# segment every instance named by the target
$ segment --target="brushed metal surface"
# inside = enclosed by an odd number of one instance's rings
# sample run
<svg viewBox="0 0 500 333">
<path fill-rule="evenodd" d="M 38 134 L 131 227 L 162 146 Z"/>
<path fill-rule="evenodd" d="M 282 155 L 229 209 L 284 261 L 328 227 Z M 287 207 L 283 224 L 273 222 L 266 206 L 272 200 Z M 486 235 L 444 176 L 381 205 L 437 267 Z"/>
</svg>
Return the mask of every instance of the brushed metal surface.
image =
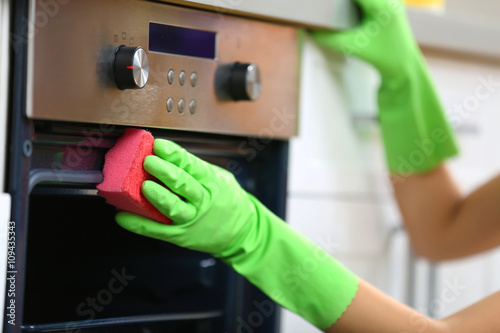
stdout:
<svg viewBox="0 0 500 333">
<path fill-rule="evenodd" d="M 299 33 L 296 28 L 213 13 L 161 3 L 135 0 L 73 0 L 59 6 L 57 14 L 50 16 L 30 39 L 27 114 L 29 118 L 74 122 L 96 123 L 176 129 L 213 133 L 280 138 L 288 138 L 296 134 L 297 128 L 299 69 Z M 213 60 L 152 52 L 148 50 L 148 31 L 149 22 L 171 25 L 216 32 L 217 36 L 217 58 Z M 220 66 L 236 62 L 256 63 L 260 69 L 262 84 L 261 95 L 257 101 L 226 101 L 218 99 L 214 85 L 216 69 Z M 149 81 L 143 89 L 120 91 L 111 79 L 110 70 L 114 51 L 119 45 L 142 46 L 149 55 Z M 31 18 L 39 17 L 43 11 L 42 1 L 32 0 Z M 180 99 L 196 105 L 196 112 L 179 112 L 178 106 Z M 182 87 L 179 83 L 179 73 L 184 70 L 190 82 Z M 170 114 L 167 110 L 167 101 L 171 97 L 174 107 Z M 171 69 L 176 77 L 173 83 L 169 83 L 168 74 Z M 191 81 L 196 77 L 196 85 Z"/>
<path fill-rule="evenodd" d="M 139 88 L 143 88 L 146 84 L 148 80 L 149 76 L 149 63 L 147 55 L 143 48 L 139 48 L 135 54 L 133 60 L 133 72 L 134 80 L 136 84 Z"/>
</svg>

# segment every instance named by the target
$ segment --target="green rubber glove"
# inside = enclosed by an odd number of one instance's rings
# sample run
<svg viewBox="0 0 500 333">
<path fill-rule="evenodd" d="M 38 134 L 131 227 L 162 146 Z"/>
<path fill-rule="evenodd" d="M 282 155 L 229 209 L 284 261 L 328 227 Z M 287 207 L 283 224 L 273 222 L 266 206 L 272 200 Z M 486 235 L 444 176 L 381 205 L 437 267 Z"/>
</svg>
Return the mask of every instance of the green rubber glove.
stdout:
<svg viewBox="0 0 500 333">
<path fill-rule="evenodd" d="M 437 95 L 422 55 L 416 42 L 413 37 L 407 18 L 403 0 L 357 0 L 363 12 L 362 23 L 354 29 L 342 32 L 316 31 L 312 33 L 314 40 L 330 49 L 358 57 L 373 65 L 381 73 L 381 83 L 378 96 L 379 115 L 388 166 L 392 174 L 409 175 L 430 170 L 441 164 L 443 160 L 457 154 L 458 150 L 454 135 L 445 117 L 442 106 Z"/>
<path fill-rule="evenodd" d="M 173 225 L 161 224 L 143 217 L 125 212 L 118 213 L 116 220 L 124 228 L 138 234 L 166 241 L 191 249 L 206 252 L 228 264 L 278 303 L 300 315 L 320 329 L 328 328 L 341 317 L 357 292 L 358 279 L 317 245 L 290 227 L 271 212 L 256 199 L 241 188 L 231 173 L 199 159 L 172 142 L 156 138 L 154 145 L 155 156 L 147 156 L 144 162 L 144 169 L 165 184 L 170 190 L 152 181 L 145 181 L 141 190 L 148 200 L 164 214 L 173 220 Z"/>
</svg>

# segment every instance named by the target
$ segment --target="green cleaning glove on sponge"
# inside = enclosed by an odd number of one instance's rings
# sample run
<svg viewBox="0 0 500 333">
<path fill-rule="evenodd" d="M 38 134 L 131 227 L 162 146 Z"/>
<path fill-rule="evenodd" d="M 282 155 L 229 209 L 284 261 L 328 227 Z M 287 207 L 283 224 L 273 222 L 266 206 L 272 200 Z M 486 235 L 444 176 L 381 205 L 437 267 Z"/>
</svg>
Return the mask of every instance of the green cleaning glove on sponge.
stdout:
<svg viewBox="0 0 500 333">
<path fill-rule="evenodd" d="M 241 188 L 231 173 L 199 159 L 172 142 L 156 138 L 154 145 L 155 156 L 145 157 L 144 169 L 165 184 L 170 190 L 152 181 L 145 181 L 141 190 L 150 202 L 173 221 L 172 225 L 162 224 L 135 214 L 123 212 L 117 214 L 117 222 L 124 228 L 138 234 L 170 242 L 191 249 L 206 252 L 222 260 L 250 281 L 278 303 L 301 316 L 319 328 L 326 329 L 339 319 L 355 296 L 358 286 L 358 279 L 317 245 L 293 229 L 272 213 L 256 199 Z"/>
<path fill-rule="evenodd" d="M 342 32 L 316 31 L 311 34 L 316 42 L 333 50 L 358 57 L 373 65 L 381 73 L 381 83 L 378 96 L 379 117 L 389 170 L 394 174 L 407 175 L 428 171 L 441 164 L 443 160 L 457 154 L 458 150 L 454 135 L 445 117 L 442 106 L 437 95 L 422 55 L 413 37 L 406 15 L 405 6 L 402 0 L 356 0 L 363 12 L 362 23 L 354 29 Z"/>
</svg>

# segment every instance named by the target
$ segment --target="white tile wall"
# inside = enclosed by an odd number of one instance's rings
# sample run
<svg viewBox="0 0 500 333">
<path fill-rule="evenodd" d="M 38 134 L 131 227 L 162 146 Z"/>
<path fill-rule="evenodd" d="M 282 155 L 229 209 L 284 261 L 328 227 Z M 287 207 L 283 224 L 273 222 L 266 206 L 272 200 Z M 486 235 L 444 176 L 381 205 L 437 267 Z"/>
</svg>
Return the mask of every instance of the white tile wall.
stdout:
<svg viewBox="0 0 500 333">
<path fill-rule="evenodd" d="M 375 103 L 374 84 L 378 81 L 374 71 L 359 62 L 352 61 L 346 62 L 343 58 L 319 48 L 307 40 L 303 53 L 301 97 L 299 128 L 299 137 L 292 141 L 289 187 L 291 193 L 338 193 L 351 194 L 355 193 L 388 192 L 386 177 L 379 177 L 385 171 L 382 150 L 372 148 L 371 144 L 378 141 L 378 130 L 372 119 L 375 115 Z M 382 186 L 376 187 L 372 186 L 373 182 L 382 182 Z M 365 127 L 362 121 L 365 118 L 370 118 Z M 361 118 L 361 124 L 354 120 Z M 350 111 L 355 108 L 356 114 Z"/>
</svg>

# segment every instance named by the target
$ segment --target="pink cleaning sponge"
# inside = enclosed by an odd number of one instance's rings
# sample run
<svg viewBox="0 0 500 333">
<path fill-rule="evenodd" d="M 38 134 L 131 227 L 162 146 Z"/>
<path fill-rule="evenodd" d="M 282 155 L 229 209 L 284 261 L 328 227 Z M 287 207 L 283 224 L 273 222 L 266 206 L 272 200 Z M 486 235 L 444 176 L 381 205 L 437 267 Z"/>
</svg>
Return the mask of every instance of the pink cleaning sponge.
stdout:
<svg viewBox="0 0 500 333">
<path fill-rule="evenodd" d="M 97 186 L 98 194 L 106 199 L 106 202 L 114 206 L 119 210 L 127 211 L 144 216 L 151 219 L 162 223 L 171 224 L 172 221 L 155 208 L 144 196 L 141 192 L 142 183 L 146 180 L 156 180 L 143 169 L 143 162 L 145 157 L 149 155 L 153 155 L 153 146 L 154 138 L 149 132 L 141 129 L 127 128 L 122 136 L 118 139 L 113 148 L 110 149 L 105 156 L 105 162 L 103 170 L 104 181 Z"/>
</svg>

